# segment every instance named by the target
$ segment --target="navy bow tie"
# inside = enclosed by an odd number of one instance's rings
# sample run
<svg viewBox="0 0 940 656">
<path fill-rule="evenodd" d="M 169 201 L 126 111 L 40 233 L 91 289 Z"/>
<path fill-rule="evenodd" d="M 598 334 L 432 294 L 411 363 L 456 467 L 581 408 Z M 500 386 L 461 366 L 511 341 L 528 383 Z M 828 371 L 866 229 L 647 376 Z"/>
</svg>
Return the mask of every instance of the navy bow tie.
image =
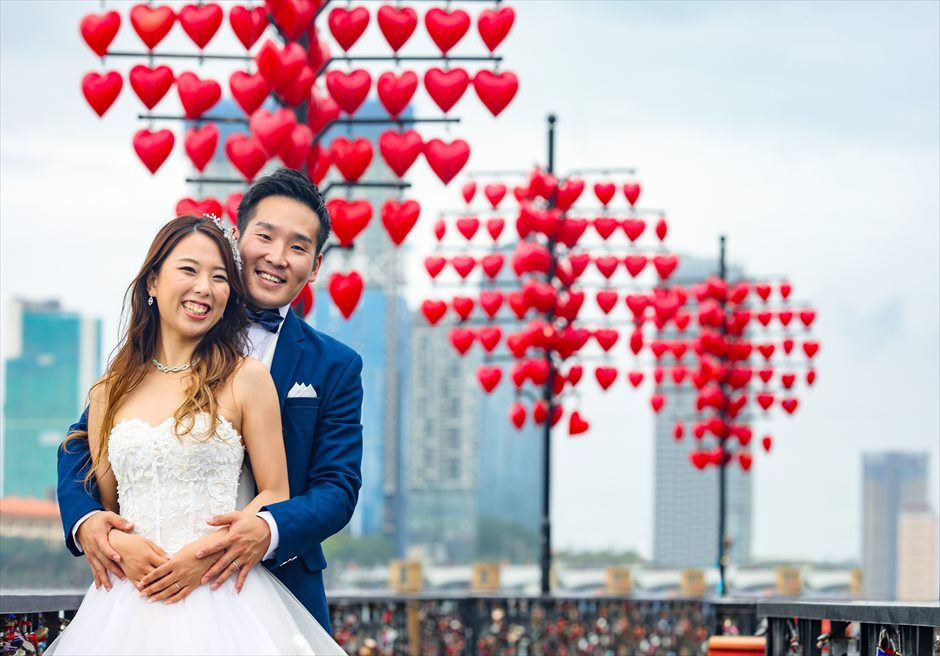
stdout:
<svg viewBox="0 0 940 656">
<path fill-rule="evenodd" d="M 249 321 L 256 324 L 273 333 L 277 332 L 283 318 L 278 310 L 264 309 L 259 311 L 248 309 L 247 313 Z"/>
</svg>

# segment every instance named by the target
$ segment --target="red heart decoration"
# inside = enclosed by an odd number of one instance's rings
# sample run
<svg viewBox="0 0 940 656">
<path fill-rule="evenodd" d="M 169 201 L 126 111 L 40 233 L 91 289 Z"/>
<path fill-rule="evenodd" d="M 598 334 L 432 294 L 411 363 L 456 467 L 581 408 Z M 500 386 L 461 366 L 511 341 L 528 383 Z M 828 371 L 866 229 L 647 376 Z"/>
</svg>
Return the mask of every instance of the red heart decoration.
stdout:
<svg viewBox="0 0 940 656">
<path fill-rule="evenodd" d="M 526 415 L 525 405 L 517 402 L 512 404 L 510 411 L 510 420 L 517 429 L 521 429 L 525 423 Z"/>
<path fill-rule="evenodd" d="M 311 94 L 311 101 L 309 111 L 308 123 L 313 130 L 317 134 L 321 133 L 329 123 L 339 118 L 341 110 L 332 97 L 327 94 L 321 94 L 315 87 Z"/>
<path fill-rule="evenodd" d="M 152 174 L 156 172 L 167 158 L 172 150 L 175 140 L 174 133 L 167 129 L 152 131 L 143 129 L 136 132 L 133 138 L 133 147 L 138 156 Z"/>
<path fill-rule="evenodd" d="M 363 291 L 364 285 L 361 275 L 355 271 L 345 274 L 336 271 L 329 277 L 328 290 L 334 303 L 347 320 L 351 316 L 359 302 Z"/>
<path fill-rule="evenodd" d="M 170 7 L 166 6 L 152 7 L 145 4 L 138 4 L 131 9 L 130 16 L 133 27 L 148 49 L 153 50 L 168 33 L 176 20 L 176 15 Z"/>
<path fill-rule="evenodd" d="M 765 384 L 769 383 L 773 375 L 773 369 L 763 369 L 758 372 L 758 374 L 761 379 Z"/>
<path fill-rule="evenodd" d="M 348 181 L 355 181 L 362 177 L 372 160 L 373 156 L 372 144 L 368 139 L 361 137 L 350 141 L 344 137 L 337 137 L 332 141 L 331 148 L 332 160 L 343 176 Z"/>
<path fill-rule="evenodd" d="M 216 198 L 205 198 L 200 201 L 190 198 L 184 198 L 179 201 L 176 206 L 176 215 L 179 216 L 187 214 L 191 215 L 200 216 L 204 214 L 210 214 L 221 218 L 222 214 L 222 205 Z"/>
<path fill-rule="evenodd" d="M 117 98 L 123 86 L 123 79 L 119 73 L 112 71 L 102 75 L 96 72 L 89 72 L 82 79 L 82 92 L 90 106 L 99 116 L 103 116 Z"/>
<path fill-rule="evenodd" d="M 684 434 L 684 425 L 680 422 L 676 422 L 674 426 L 673 433 L 675 441 L 680 441 Z"/>
<path fill-rule="evenodd" d="M 787 282 L 782 282 L 779 286 L 780 293 L 783 299 L 787 299 L 790 295 L 792 291 L 792 285 Z"/>
<path fill-rule="evenodd" d="M 767 301 L 770 295 L 772 290 L 771 285 L 762 283 L 755 285 L 755 290 L 763 301 Z"/>
<path fill-rule="evenodd" d="M 318 185 L 323 181 L 332 163 L 329 150 L 325 148 L 321 148 L 319 144 L 309 150 L 307 165 L 307 171 L 309 176 L 314 183 Z"/>
<path fill-rule="evenodd" d="M 671 368 L 671 374 L 673 381 L 676 385 L 680 385 L 685 379 L 688 372 L 685 367 L 679 366 Z"/>
<path fill-rule="evenodd" d="M 616 191 L 616 186 L 612 183 L 596 183 L 593 187 L 595 195 L 601 204 L 606 207 L 612 199 Z"/>
<path fill-rule="evenodd" d="M 485 70 L 481 70 L 473 77 L 473 85 L 476 92 L 481 101 L 494 116 L 498 116 L 508 105 L 517 93 L 519 84 L 518 77 L 508 70 L 498 74 Z"/>
<path fill-rule="evenodd" d="M 549 364 L 544 360 L 529 360 L 527 366 L 530 378 L 535 385 L 539 386 L 544 385 L 547 380 L 549 372 Z"/>
<path fill-rule="evenodd" d="M 674 272 L 678 265 L 678 256 L 674 255 L 656 255 L 652 261 L 661 279 L 665 280 Z"/>
<path fill-rule="evenodd" d="M 408 130 L 402 133 L 390 130 L 383 133 L 379 139 L 379 149 L 382 156 L 388 165 L 397 176 L 403 177 L 422 151 L 423 145 L 420 135 L 415 130 Z"/>
<path fill-rule="evenodd" d="M 495 50 L 508 34 L 514 22 L 515 16 L 514 10 L 510 7 L 504 7 L 498 10 L 484 10 L 480 13 L 477 23 L 479 33 L 484 43 L 491 52 Z"/>
<path fill-rule="evenodd" d="M 448 144 L 439 139 L 433 139 L 424 144 L 424 155 L 430 167 L 446 186 L 460 171 L 466 164 L 470 156 L 470 148 L 466 141 L 457 139 Z"/>
<path fill-rule="evenodd" d="M 660 394 L 653 394 L 650 399 L 650 403 L 652 408 L 655 413 L 659 413 L 665 404 L 666 399 L 664 395 Z"/>
<path fill-rule="evenodd" d="M 619 223 L 616 219 L 609 217 L 598 217 L 593 220 L 593 227 L 598 234 L 603 240 L 607 240 L 612 234 L 619 224 Z"/>
<path fill-rule="evenodd" d="M 188 4 L 181 8 L 178 18 L 183 30 L 200 49 L 204 49 L 215 35 L 221 25 L 223 18 L 223 10 L 218 4 L 209 3 L 198 5 Z"/>
<path fill-rule="evenodd" d="M 623 191 L 628 203 L 632 206 L 635 204 L 639 197 L 641 191 L 641 187 L 639 183 L 625 183 L 623 186 Z"/>
<path fill-rule="evenodd" d="M 270 87 L 260 73 L 251 75 L 243 71 L 236 71 L 229 77 L 229 87 L 233 97 L 245 113 L 250 116 L 261 107 L 270 92 Z"/>
<path fill-rule="evenodd" d="M 237 133 L 229 136 L 226 140 L 225 148 L 227 156 L 232 163 L 248 181 L 254 180 L 258 173 L 268 160 L 268 155 L 260 141 L 253 137 L 243 134 Z"/>
<path fill-rule="evenodd" d="M 88 14 L 83 17 L 80 23 L 80 30 L 83 38 L 92 50 L 101 57 L 105 56 L 108 48 L 120 29 L 121 17 L 119 13 L 112 10 L 100 15 L 94 14 Z"/>
<path fill-rule="evenodd" d="M 587 421 L 583 419 L 579 412 L 575 410 L 569 418 L 569 434 L 573 436 L 584 433 L 590 429 L 590 425 Z"/>
<path fill-rule="evenodd" d="M 177 79 L 177 90 L 187 118 L 193 119 L 199 117 L 218 102 L 221 97 L 221 88 L 217 81 L 211 80 L 202 80 L 193 73 L 184 71 Z"/>
<path fill-rule="evenodd" d="M 815 370 L 809 369 L 806 374 L 806 381 L 807 385 L 811 386 L 815 382 L 817 374 Z"/>
<path fill-rule="evenodd" d="M 289 43 L 282 49 L 278 48 L 272 40 L 268 38 L 259 50 L 255 57 L 256 64 L 259 72 L 268 84 L 275 89 L 286 88 L 298 77 L 306 63 L 307 53 L 298 43 Z"/>
<path fill-rule="evenodd" d="M 397 52 L 408 40 L 415 31 L 417 24 L 417 14 L 412 8 L 408 7 L 397 8 L 389 5 L 384 5 L 378 9 L 377 20 L 381 31 L 393 51 Z"/>
<path fill-rule="evenodd" d="M 484 349 L 488 352 L 492 352 L 498 344 L 502 336 L 502 330 L 497 326 L 485 326 L 479 330 L 478 335 L 479 340 Z"/>
<path fill-rule="evenodd" d="M 451 264 L 460 277 L 465 279 L 472 271 L 478 261 L 472 256 L 456 256 L 452 259 Z"/>
<path fill-rule="evenodd" d="M 437 324 L 446 313 L 447 309 L 447 305 L 443 301 L 437 300 L 425 300 L 422 304 L 421 309 L 429 324 L 433 326 Z"/>
<path fill-rule="evenodd" d="M 136 65 L 130 69 L 129 78 L 131 86 L 136 94 L 148 109 L 152 109 L 168 92 L 174 81 L 173 71 L 167 66 L 163 65 L 152 68 L 142 65 Z"/>
<path fill-rule="evenodd" d="M 645 229 L 646 225 L 645 221 L 638 219 L 629 219 L 624 219 L 621 225 L 630 242 L 634 242 L 641 236 Z"/>
<path fill-rule="evenodd" d="M 780 323 L 784 326 L 788 326 L 792 320 L 793 316 L 793 312 L 789 310 L 782 310 L 778 312 L 778 319 Z"/>
<path fill-rule="evenodd" d="M 300 170 L 307 161 L 310 153 L 314 135 L 309 126 L 300 124 L 301 125 L 295 125 L 289 137 L 282 147 L 278 152 L 279 157 L 287 168 Z"/>
<path fill-rule="evenodd" d="M 751 467 L 753 462 L 753 458 L 751 454 L 746 452 L 742 452 L 738 454 L 738 459 L 741 467 L 744 471 L 748 471 Z"/>
<path fill-rule="evenodd" d="M 425 25 L 431 38 L 445 56 L 449 50 L 460 41 L 467 32 L 471 23 L 469 15 L 462 10 L 447 11 L 434 7 L 425 14 Z"/>
<path fill-rule="evenodd" d="M 301 290 L 290 305 L 291 309 L 301 318 L 305 318 L 312 311 L 314 304 L 314 293 L 311 284 L 307 283 Z"/>
<path fill-rule="evenodd" d="M 321 4 L 319 0 L 315 2 L 310 0 L 277 0 L 277 3 L 268 3 L 275 22 L 287 39 L 292 41 L 297 39 L 309 29 L 317 11 Z"/>
<path fill-rule="evenodd" d="M 595 378 L 603 390 L 607 390 L 615 381 L 618 373 L 615 367 L 600 366 L 595 369 Z"/>
<path fill-rule="evenodd" d="M 471 240 L 478 230 L 480 225 L 479 219 L 475 217 L 462 217 L 455 223 L 458 230 L 468 241 Z"/>
<path fill-rule="evenodd" d="M 670 344 L 670 349 L 672 352 L 674 357 L 677 361 L 681 359 L 685 353 L 688 347 L 687 343 L 679 341 L 675 341 Z"/>
<path fill-rule="evenodd" d="M 691 462 L 698 470 L 702 470 L 709 464 L 710 460 L 709 453 L 702 451 L 691 451 L 689 457 Z"/>
<path fill-rule="evenodd" d="M 594 262 L 595 266 L 598 270 L 605 278 L 610 279 L 619 264 L 619 260 L 616 256 L 610 255 L 608 256 L 601 256 L 594 258 Z"/>
<path fill-rule="evenodd" d="M 443 219 L 439 219 L 434 226 L 434 233 L 437 240 L 440 241 L 442 240 L 446 232 L 446 224 Z"/>
<path fill-rule="evenodd" d="M 771 449 L 772 445 L 772 439 L 770 435 L 763 437 L 762 441 L 762 445 L 765 451 L 769 453 Z"/>
<path fill-rule="evenodd" d="M 491 393 L 499 383 L 502 377 L 502 369 L 498 367 L 494 367 L 482 365 L 477 370 L 477 378 L 486 393 Z"/>
<path fill-rule="evenodd" d="M 290 138 L 296 124 L 296 117 L 289 109 L 281 109 L 273 113 L 265 109 L 259 109 L 251 115 L 249 126 L 254 137 L 261 143 L 269 157 L 279 152 Z"/>
<path fill-rule="evenodd" d="M 457 68 L 446 71 L 439 68 L 431 68 L 424 74 L 424 85 L 429 95 L 444 113 L 448 112 L 462 97 L 470 82 L 470 78 L 465 69 Z"/>
<path fill-rule="evenodd" d="M 466 354 L 466 353 L 472 345 L 475 338 L 475 333 L 468 329 L 456 327 L 451 329 L 449 336 L 451 343 L 461 356 Z"/>
<path fill-rule="evenodd" d="M 813 358 L 819 350 L 819 342 L 813 341 L 805 341 L 803 344 L 803 348 L 804 352 L 808 358 Z"/>
<path fill-rule="evenodd" d="M 193 165 L 198 171 L 202 172 L 213 157 L 217 149 L 219 138 L 219 131 L 215 123 L 208 123 L 200 127 L 187 128 L 184 139 L 184 148 Z M 222 216 L 220 211 L 216 216 Z"/>
<path fill-rule="evenodd" d="M 616 291 L 610 290 L 604 290 L 597 292 L 596 297 L 597 304 L 605 314 L 609 314 L 609 313 L 617 303 L 619 297 Z"/>
<path fill-rule="evenodd" d="M 565 376 L 565 378 L 570 385 L 575 386 L 579 383 L 583 375 L 583 365 L 572 365 Z"/>
<path fill-rule="evenodd" d="M 362 35 L 368 25 L 370 18 L 368 10 L 363 7 L 359 7 L 349 10 L 337 6 L 329 13 L 328 20 L 329 28 L 333 36 L 342 49 L 348 51 Z"/>
<path fill-rule="evenodd" d="M 505 227 L 505 220 L 501 218 L 492 218 L 487 221 L 486 226 L 488 232 L 494 241 L 498 240 Z"/>
<path fill-rule="evenodd" d="M 781 384 L 787 389 L 791 389 L 795 381 L 795 374 L 791 373 L 781 374 Z"/>
<path fill-rule="evenodd" d="M 619 338 L 619 334 L 617 330 L 611 329 L 598 329 L 594 331 L 594 338 L 605 352 L 610 350 L 615 345 Z"/>
<path fill-rule="evenodd" d="M 484 311 L 491 319 L 495 317 L 502 305 L 505 298 L 503 293 L 499 291 L 485 290 L 480 293 L 480 305 Z"/>
<path fill-rule="evenodd" d="M 244 194 L 236 192 L 228 196 L 225 205 L 225 212 L 227 216 L 233 224 L 237 224 L 237 211 Z"/>
<path fill-rule="evenodd" d="M 364 69 L 358 69 L 348 73 L 336 70 L 329 71 L 326 76 L 327 90 L 342 110 L 351 115 L 360 107 L 367 97 L 371 84 L 371 75 Z"/>
<path fill-rule="evenodd" d="M 793 349 L 794 345 L 794 340 L 791 338 L 785 338 L 782 342 L 782 346 L 785 354 L 789 355 Z"/>
<path fill-rule="evenodd" d="M 655 229 L 656 234 L 660 241 L 665 240 L 668 232 L 668 226 L 665 217 L 660 217 L 657 222 Z M 747 287 L 746 289 L 746 285 L 744 289 L 746 296 Z M 738 303 L 741 301 L 733 301 Z"/>
<path fill-rule="evenodd" d="M 337 198 L 327 202 L 327 206 L 331 219 L 333 231 L 342 246 L 348 246 L 367 226 L 371 220 L 373 212 L 371 204 L 365 200 L 349 201 Z"/>
<path fill-rule="evenodd" d="M 408 200 L 401 202 L 394 199 L 389 199 L 383 204 L 381 212 L 382 222 L 394 244 L 399 247 L 413 228 L 419 218 L 420 210 L 419 204 L 413 200 Z"/>
<path fill-rule="evenodd" d="M 477 186 L 475 182 L 469 181 L 462 186 L 461 193 L 464 199 L 465 203 L 470 204 L 477 190 Z"/>
<path fill-rule="evenodd" d="M 658 385 L 662 383 L 665 374 L 665 370 L 661 367 L 655 367 L 653 373 L 653 377 L 656 384 Z"/>
<path fill-rule="evenodd" d="M 563 211 L 567 211 L 572 207 L 583 192 L 585 185 L 583 180 L 574 178 L 570 178 L 559 184 L 556 194 L 555 203 L 557 207 Z"/>
<path fill-rule="evenodd" d="M 315 72 L 309 66 L 304 65 L 297 77 L 290 83 L 278 89 L 279 94 L 285 105 L 290 106 L 296 106 L 308 99 L 310 95 L 316 76 Z"/>
<path fill-rule="evenodd" d="M 472 298 L 464 296 L 455 296 L 452 301 L 452 306 L 455 311 L 462 320 L 466 320 L 472 312 L 475 306 L 475 302 Z"/>
<path fill-rule="evenodd" d="M 486 276 L 492 280 L 495 279 L 502 268 L 505 260 L 504 256 L 500 253 L 495 253 L 484 256 L 481 260 L 481 266 Z"/>
<path fill-rule="evenodd" d="M 642 382 L 644 378 L 644 373 L 637 371 L 632 371 L 627 374 L 627 377 L 630 383 L 634 388 L 638 388 Z"/>
<path fill-rule="evenodd" d="M 438 256 L 427 256 L 424 261 L 425 267 L 432 279 L 436 277 L 443 269 L 446 263 L 446 258 Z"/>
<path fill-rule="evenodd" d="M 512 334 L 507 337 L 506 343 L 507 347 L 516 358 L 520 358 L 524 357 L 529 344 L 523 335 L 519 334 Z M 517 386 L 521 387 L 521 383 Z"/>
<path fill-rule="evenodd" d="M 267 15 L 264 7 L 251 7 L 235 6 L 230 10 L 229 19 L 233 32 L 246 49 L 250 49 L 262 35 L 268 24 Z"/>
<path fill-rule="evenodd" d="M 507 192 L 507 188 L 505 184 L 497 183 L 499 184 L 487 184 L 484 188 L 484 194 L 494 210 L 496 209 L 500 203 L 505 197 Z"/>
<path fill-rule="evenodd" d="M 755 316 L 762 325 L 766 327 L 769 323 L 772 318 L 772 312 L 768 311 L 761 311 L 757 312 Z"/>
<path fill-rule="evenodd" d="M 760 406 L 766 411 L 773 405 L 775 398 L 773 394 L 767 393 L 761 393 L 756 396 L 757 401 Z"/>
<path fill-rule="evenodd" d="M 644 269 L 648 261 L 645 255 L 629 255 L 624 258 L 625 266 L 631 277 L 637 277 Z"/>
<path fill-rule="evenodd" d="M 377 82 L 377 89 L 379 100 L 391 117 L 396 118 L 405 108 L 411 100 L 417 88 L 418 82 L 417 75 L 411 71 L 403 71 L 400 76 L 392 72 L 382 73 Z"/>
<path fill-rule="evenodd" d="M 572 272 L 575 277 L 579 277 L 584 271 L 591 260 L 589 253 L 577 253 L 569 255 L 568 260 L 569 265 L 571 266 Z"/>
<path fill-rule="evenodd" d="M 804 310 L 799 313 L 800 319 L 808 329 L 816 318 L 816 312 L 812 310 Z"/>
<path fill-rule="evenodd" d="M 789 414 L 793 414 L 798 406 L 798 399 L 794 398 L 790 398 L 788 399 L 783 399 L 780 403 L 782 408 Z"/>
</svg>

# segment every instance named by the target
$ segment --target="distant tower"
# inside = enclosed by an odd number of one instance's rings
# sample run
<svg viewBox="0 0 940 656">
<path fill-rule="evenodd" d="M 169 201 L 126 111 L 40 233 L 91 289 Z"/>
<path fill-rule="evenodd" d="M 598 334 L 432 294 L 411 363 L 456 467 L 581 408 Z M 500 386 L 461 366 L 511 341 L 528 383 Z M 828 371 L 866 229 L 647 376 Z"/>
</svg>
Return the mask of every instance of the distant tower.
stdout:
<svg viewBox="0 0 940 656">
<path fill-rule="evenodd" d="M 101 321 L 63 310 L 57 300 L 41 301 L 14 300 L 5 318 L 12 352 L 6 362 L 6 396 L 4 403 L 5 432 L 3 442 L 3 496 L 33 497 L 54 499 L 57 480 L 56 452 L 70 425 L 78 419 L 85 406 L 89 390 L 100 374 L 101 348 Z"/>
<path fill-rule="evenodd" d="M 905 506 L 921 507 L 927 503 L 927 485 L 928 453 L 879 452 L 863 454 L 863 478 L 862 485 L 863 503 L 862 536 L 863 581 L 865 597 L 874 600 L 895 600 L 898 587 L 898 569 L 899 519 Z"/>
<path fill-rule="evenodd" d="M 672 567 L 711 567 L 717 564 L 719 493 L 717 468 L 711 467 L 701 471 L 695 469 L 689 460 L 689 453 L 695 449 L 697 442 L 688 430 L 680 442 L 675 441 L 673 431 L 676 421 L 694 416 L 696 388 L 689 382 L 677 387 L 666 376 L 664 380 L 665 406 L 655 417 L 654 533 L 653 560 L 656 564 Z M 733 462 L 726 468 L 727 500 L 727 534 L 732 541 L 728 556 L 732 564 L 746 564 L 751 557 L 752 483 L 753 470 L 745 472 Z M 717 262 L 683 255 L 671 282 L 687 286 L 702 282 L 709 276 L 717 274 Z M 672 327 L 666 332 L 664 339 L 679 339 L 681 334 Z M 731 268 L 729 278 L 734 281 L 743 277 L 742 271 Z M 694 295 L 690 295 L 689 303 L 695 304 Z M 668 354 L 664 359 L 665 364 L 671 364 Z M 742 415 L 744 422 L 750 418 Z M 689 331 L 696 329 L 690 325 Z"/>
<path fill-rule="evenodd" d="M 910 504 L 903 508 L 898 521 L 897 549 L 898 553 L 897 582 L 897 601 L 936 601 L 938 597 L 938 559 L 937 516 L 927 504 Z"/>
</svg>

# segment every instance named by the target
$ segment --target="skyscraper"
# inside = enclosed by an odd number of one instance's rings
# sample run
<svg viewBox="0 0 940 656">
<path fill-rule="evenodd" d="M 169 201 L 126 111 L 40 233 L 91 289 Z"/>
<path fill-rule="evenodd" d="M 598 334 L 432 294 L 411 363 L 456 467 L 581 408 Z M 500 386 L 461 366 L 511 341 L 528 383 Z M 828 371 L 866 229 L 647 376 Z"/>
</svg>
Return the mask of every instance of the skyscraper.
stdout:
<svg viewBox="0 0 940 656">
<path fill-rule="evenodd" d="M 938 524 L 936 515 L 927 504 L 919 505 L 914 504 L 904 507 L 898 521 L 897 544 L 898 556 L 896 597 L 900 601 L 936 601 L 938 597 L 938 547 L 937 534 Z"/>
<path fill-rule="evenodd" d="M 919 507 L 927 504 L 927 487 L 928 453 L 891 452 L 863 453 L 863 478 L 862 483 L 863 505 L 862 532 L 863 587 L 866 599 L 895 600 L 897 592 L 899 521 L 903 509 L 908 506 Z"/>
<path fill-rule="evenodd" d="M 70 425 L 77 420 L 85 405 L 88 392 L 100 373 L 101 347 L 101 321 L 63 310 L 58 300 L 38 301 L 14 300 L 6 316 L 6 329 L 10 338 L 11 352 L 6 362 L 6 397 L 4 401 L 5 433 L 3 443 L 3 496 L 54 498 L 56 483 L 56 451 Z"/>
<path fill-rule="evenodd" d="M 655 418 L 654 532 L 653 559 L 656 564 L 672 567 L 710 567 L 716 565 L 718 556 L 719 480 L 717 467 L 709 467 L 701 471 L 694 468 L 689 460 L 689 453 L 697 448 L 697 443 L 689 433 L 678 443 L 672 435 L 676 421 L 687 422 L 695 413 L 696 388 L 688 381 L 681 385 L 675 385 L 666 377 L 662 388 L 667 401 Z M 752 473 L 745 472 L 733 462 L 726 467 L 726 534 L 732 539 L 728 555 L 730 563 L 741 564 L 749 561 L 751 549 L 752 500 Z M 717 262 L 682 255 L 679 268 L 669 282 L 688 286 L 704 281 L 708 276 L 717 274 Z M 680 339 L 681 335 L 672 327 L 663 335 L 665 340 Z M 732 270 L 729 277 L 733 280 L 743 277 L 740 271 Z M 663 364 L 671 366 L 671 355 L 665 355 Z M 742 412 L 741 419 L 747 421 L 747 414 Z M 694 303 L 694 295 L 688 301 Z"/>
</svg>

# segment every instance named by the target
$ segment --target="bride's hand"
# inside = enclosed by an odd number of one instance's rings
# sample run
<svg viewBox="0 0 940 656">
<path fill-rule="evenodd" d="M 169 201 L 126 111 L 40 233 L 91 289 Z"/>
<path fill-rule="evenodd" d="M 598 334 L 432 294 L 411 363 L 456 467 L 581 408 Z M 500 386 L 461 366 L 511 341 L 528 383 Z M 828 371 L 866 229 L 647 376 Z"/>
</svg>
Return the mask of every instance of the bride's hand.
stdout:
<svg viewBox="0 0 940 656">
<path fill-rule="evenodd" d="M 121 557 L 120 564 L 125 575 L 136 584 L 145 576 L 168 560 L 165 551 L 153 542 L 141 536 L 114 530 L 109 533 L 108 539 L 112 547 Z"/>
<path fill-rule="evenodd" d="M 218 559 L 211 557 L 200 559 L 196 557 L 197 552 L 206 546 L 209 541 L 217 538 L 216 534 L 210 534 L 185 546 L 163 564 L 149 572 L 140 582 L 138 587 L 142 594 L 154 601 L 164 601 L 174 603 L 183 600 L 193 591 L 201 585 L 200 580 L 205 573 Z"/>
</svg>

